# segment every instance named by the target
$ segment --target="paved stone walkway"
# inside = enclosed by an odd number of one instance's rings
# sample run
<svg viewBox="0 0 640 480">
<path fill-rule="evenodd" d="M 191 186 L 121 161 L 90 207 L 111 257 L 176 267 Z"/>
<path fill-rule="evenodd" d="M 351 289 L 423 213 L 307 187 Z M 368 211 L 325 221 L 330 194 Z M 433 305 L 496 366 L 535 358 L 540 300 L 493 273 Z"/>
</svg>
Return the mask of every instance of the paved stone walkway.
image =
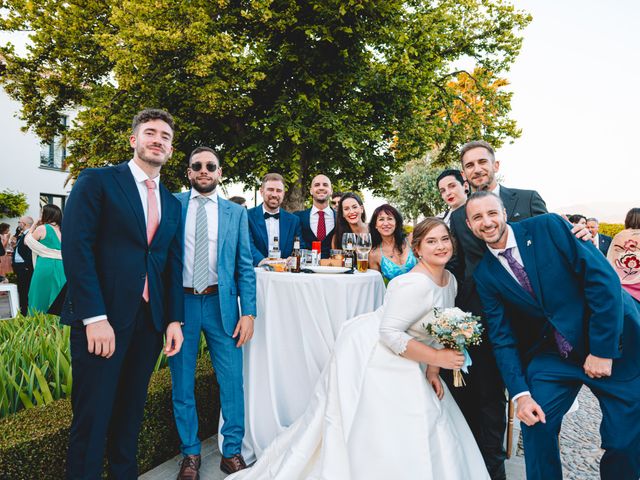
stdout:
<svg viewBox="0 0 640 480">
<path fill-rule="evenodd" d="M 578 411 L 568 414 L 564 420 L 560 438 L 561 452 L 563 462 L 564 480 L 599 480 L 599 460 L 601 456 L 599 429 L 601 414 L 598 402 L 588 389 L 583 388 L 578 395 L 579 407 Z M 219 470 L 220 454 L 217 447 L 217 437 L 212 437 L 203 442 L 203 457 L 201 471 L 201 480 L 222 480 L 227 476 Z M 141 476 L 140 480 L 174 480 L 177 476 L 181 456 L 177 456 Z M 522 445 L 521 440 L 514 447 L 514 454 L 506 463 L 507 476 L 508 480 L 526 480 Z M 514 423 L 514 439 L 520 438 L 520 430 L 517 419 Z"/>
</svg>

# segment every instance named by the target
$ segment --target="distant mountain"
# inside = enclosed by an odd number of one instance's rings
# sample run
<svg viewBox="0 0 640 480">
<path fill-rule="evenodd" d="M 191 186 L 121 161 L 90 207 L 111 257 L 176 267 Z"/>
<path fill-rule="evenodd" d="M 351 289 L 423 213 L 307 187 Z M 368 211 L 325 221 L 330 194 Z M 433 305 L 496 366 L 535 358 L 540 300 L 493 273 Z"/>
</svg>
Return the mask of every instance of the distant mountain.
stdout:
<svg viewBox="0 0 640 480">
<path fill-rule="evenodd" d="M 640 207 L 640 200 L 634 203 L 630 201 L 624 202 L 600 202 L 576 204 L 568 206 L 549 206 L 549 210 L 556 213 L 573 214 L 581 214 L 587 217 L 596 217 L 600 222 L 611 223 L 624 223 L 624 219 L 628 211 L 634 207 Z"/>
</svg>

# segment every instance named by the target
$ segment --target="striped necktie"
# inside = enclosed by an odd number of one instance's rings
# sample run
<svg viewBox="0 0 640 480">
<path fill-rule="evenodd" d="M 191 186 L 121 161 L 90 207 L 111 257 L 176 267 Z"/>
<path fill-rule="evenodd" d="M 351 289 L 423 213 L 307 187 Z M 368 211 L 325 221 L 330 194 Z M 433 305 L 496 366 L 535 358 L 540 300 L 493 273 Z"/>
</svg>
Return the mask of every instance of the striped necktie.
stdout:
<svg viewBox="0 0 640 480">
<path fill-rule="evenodd" d="M 209 246 L 207 217 L 205 207 L 208 198 L 204 196 L 196 197 L 199 204 L 196 213 L 195 244 L 193 275 L 193 287 L 195 291 L 199 293 L 203 291 L 208 287 L 209 271 Z"/>
</svg>

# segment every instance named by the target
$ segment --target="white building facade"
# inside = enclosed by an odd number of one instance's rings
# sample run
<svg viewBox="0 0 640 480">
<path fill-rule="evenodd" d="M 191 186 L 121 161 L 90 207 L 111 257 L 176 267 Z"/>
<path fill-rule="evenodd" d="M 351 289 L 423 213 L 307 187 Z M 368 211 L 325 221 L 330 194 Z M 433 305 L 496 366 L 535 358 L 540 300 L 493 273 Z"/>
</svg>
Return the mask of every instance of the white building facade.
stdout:
<svg viewBox="0 0 640 480">
<path fill-rule="evenodd" d="M 49 144 L 44 144 L 39 137 L 32 132 L 23 132 L 24 122 L 19 119 L 18 114 L 21 105 L 10 98 L 0 86 L 0 191 L 9 190 L 26 195 L 29 207 L 25 214 L 37 220 L 40 216 L 41 206 L 48 203 L 56 204 L 63 209 L 73 182 L 67 182 L 69 175 L 65 162 L 67 154 L 66 146 L 59 137 Z M 13 229 L 17 224 L 17 218 L 9 219 L 0 220 L 11 224 Z M 71 116 L 65 116 L 60 120 L 68 124 L 72 120 Z"/>
</svg>

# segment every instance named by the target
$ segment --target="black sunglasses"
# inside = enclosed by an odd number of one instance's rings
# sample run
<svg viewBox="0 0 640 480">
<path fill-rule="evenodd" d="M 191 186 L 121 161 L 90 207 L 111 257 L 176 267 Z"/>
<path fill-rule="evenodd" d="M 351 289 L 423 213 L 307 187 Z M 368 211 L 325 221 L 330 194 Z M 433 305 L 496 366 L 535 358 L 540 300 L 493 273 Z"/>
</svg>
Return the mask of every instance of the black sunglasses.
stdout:
<svg viewBox="0 0 640 480">
<path fill-rule="evenodd" d="M 193 162 L 190 167 L 193 171 L 198 172 L 202 169 L 203 165 L 201 162 Z M 214 172 L 220 167 L 214 163 L 206 163 L 206 169 L 210 172 Z"/>
</svg>

